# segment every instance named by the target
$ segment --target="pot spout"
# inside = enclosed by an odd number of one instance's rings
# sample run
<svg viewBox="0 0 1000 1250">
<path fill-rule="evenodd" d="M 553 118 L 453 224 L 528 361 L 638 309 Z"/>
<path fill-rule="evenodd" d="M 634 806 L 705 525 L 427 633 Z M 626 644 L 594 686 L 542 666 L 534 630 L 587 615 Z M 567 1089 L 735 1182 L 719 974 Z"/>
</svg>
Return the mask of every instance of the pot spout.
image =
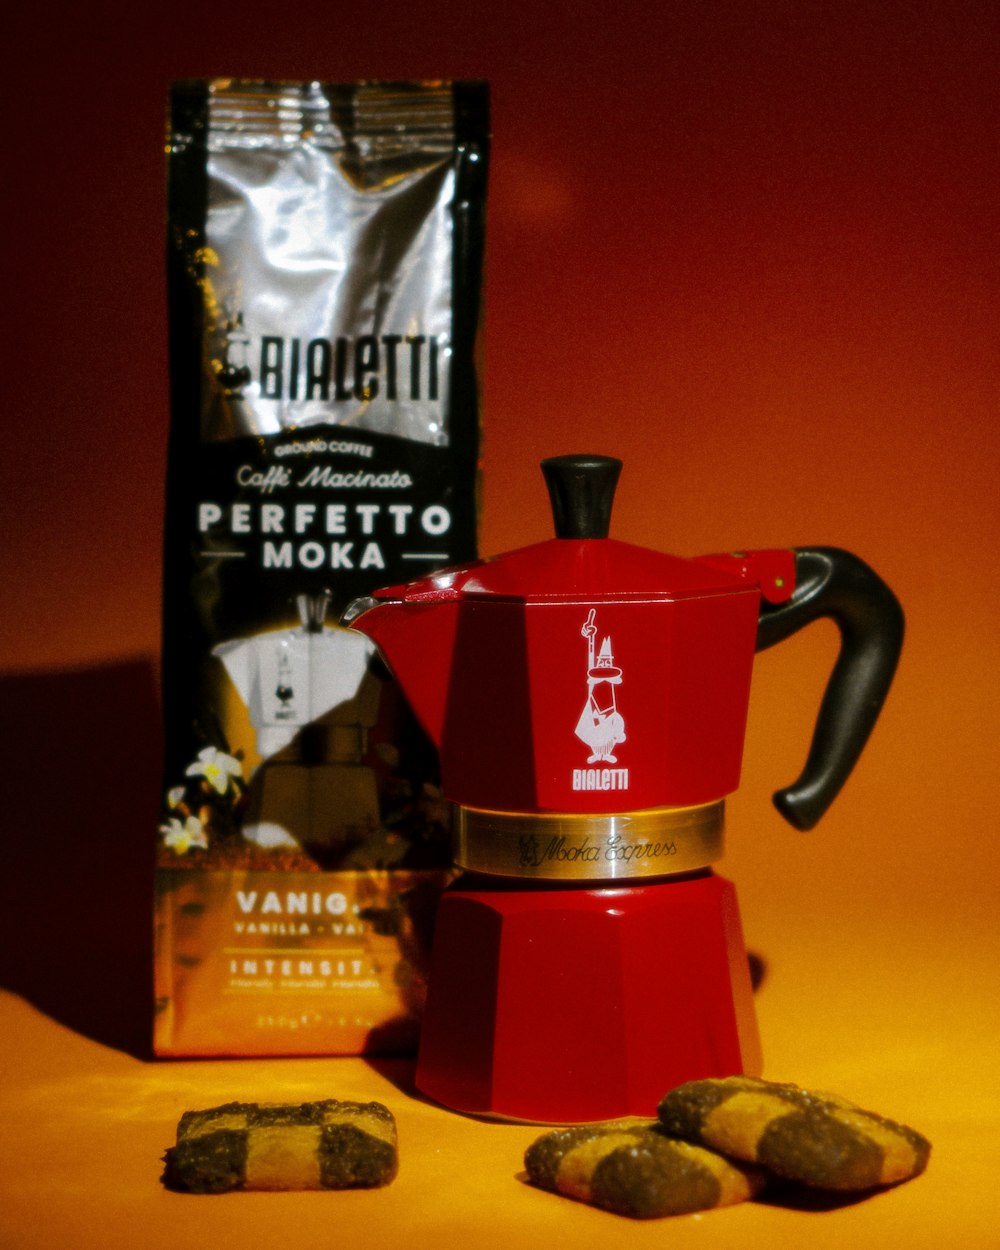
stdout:
<svg viewBox="0 0 1000 1250">
<path fill-rule="evenodd" d="M 343 612 L 341 623 L 365 635 L 373 641 L 431 740 L 440 749 L 444 726 L 457 621 L 457 603 L 453 600 L 409 601 L 379 597 L 354 600 Z"/>
</svg>

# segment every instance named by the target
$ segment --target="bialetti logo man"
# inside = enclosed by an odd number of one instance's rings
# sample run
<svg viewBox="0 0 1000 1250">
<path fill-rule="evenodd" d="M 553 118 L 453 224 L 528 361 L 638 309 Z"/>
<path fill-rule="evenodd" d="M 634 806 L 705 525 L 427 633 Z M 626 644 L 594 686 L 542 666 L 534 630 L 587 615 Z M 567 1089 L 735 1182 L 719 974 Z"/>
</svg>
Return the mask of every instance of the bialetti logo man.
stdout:
<svg viewBox="0 0 1000 1250">
<path fill-rule="evenodd" d="M 623 681 L 622 670 L 614 664 L 611 636 L 605 636 L 597 648 L 596 609 L 591 609 L 580 633 L 587 640 L 586 701 L 575 728 L 576 736 L 589 747 L 588 767 L 573 770 L 572 785 L 573 790 L 626 790 L 629 785 L 628 768 L 606 766 L 617 763 L 615 748 L 626 741 L 625 722 L 617 706 L 617 688 Z"/>
</svg>

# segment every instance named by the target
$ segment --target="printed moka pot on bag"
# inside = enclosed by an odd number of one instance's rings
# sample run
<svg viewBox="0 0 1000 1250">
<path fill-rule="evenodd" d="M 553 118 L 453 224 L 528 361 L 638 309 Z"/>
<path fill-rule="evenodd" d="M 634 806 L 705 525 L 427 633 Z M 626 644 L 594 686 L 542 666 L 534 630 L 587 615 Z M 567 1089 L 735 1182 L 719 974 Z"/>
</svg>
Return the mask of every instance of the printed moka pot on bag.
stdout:
<svg viewBox="0 0 1000 1250">
<path fill-rule="evenodd" d="M 444 794 L 457 805 L 456 863 L 463 871 L 440 903 L 416 1076 L 422 1092 L 459 1111 L 543 1122 L 573 1122 L 652 1113 L 665 1090 L 685 1080 L 759 1071 L 761 1061 L 747 960 L 734 888 L 711 868 L 723 853 L 724 802 L 739 780 L 754 654 L 822 615 L 836 620 L 843 638 L 804 771 L 796 783 L 774 795 L 779 812 L 800 830 L 813 826 L 838 792 L 862 750 L 891 683 L 902 641 L 903 617 L 894 595 L 866 564 L 845 551 L 829 548 L 752 551 L 683 559 L 607 538 L 620 461 L 597 456 L 566 456 L 544 461 L 557 538 L 380 592 L 349 607 L 346 620 L 376 642 L 440 751 Z"/>
<path fill-rule="evenodd" d="M 374 770 L 365 763 L 368 732 L 377 722 L 381 682 L 370 669 L 372 643 L 352 632 L 323 623 L 330 596 L 327 592 L 296 597 L 301 624 L 223 643 L 213 649 L 248 709 L 262 763 L 251 776 L 241 834 L 246 841 L 266 848 L 303 845 L 322 859 L 354 837 L 374 834 L 379 826 L 380 811 Z"/>
</svg>

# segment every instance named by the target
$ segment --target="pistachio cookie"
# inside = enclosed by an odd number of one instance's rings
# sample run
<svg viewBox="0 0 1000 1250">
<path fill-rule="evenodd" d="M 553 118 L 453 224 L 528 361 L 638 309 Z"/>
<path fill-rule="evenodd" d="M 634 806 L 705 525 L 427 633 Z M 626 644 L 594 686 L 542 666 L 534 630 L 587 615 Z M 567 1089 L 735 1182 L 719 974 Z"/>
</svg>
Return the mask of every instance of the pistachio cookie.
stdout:
<svg viewBox="0 0 1000 1250">
<path fill-rule="evenodd" d="M 688 1082 L 666 1095 L 658 1107 L 659 1120 L 666 1133 L 719 1151 L 728 1156 L 763 1167 L 775 1175 L 816 1188 L 841 1191 L 858 1190 L 899 1183 L 919 1174 L 926 1167 L 931 1147 L 927 1139 L 914 1130 L 856 1106 L 837 1096 L 751 1077 L 739 1076 Z"/>
<path fill-rule="evenodd" d="M 656 1121 L 631 1119 L 596 1125 L 585 1125 L 554 1130 L 538 1138 L 527 1150 L 524 1161 L 530 1179 L 535 1185 L 616 1213 L 637 1218 L 649 1218 L 693 1212 L 740 1202 L 753 1196 L 762 1185 L 759 1172 L 734 1163 L 713 1152 L 687 1142 L 671 1140 L 662 1133 Z"/>
<path fill-rule="evenodd" d="M 176 1145 L 166 1150 L 163 1183 L 167 1188 L 189 1192 L 216 1193 L 237 1190 L 276 1190 L 331 1189 L 384 1186 L 395 1177 L 398 1165 L 395 1120 L 390 1111 L 379 1102 L 362 1103 L 328 1100 L 311 1103 L 276 1105 L 234 1102 L 206 1110 L 185 1112 L 178 1125 Z"/>
</svg>

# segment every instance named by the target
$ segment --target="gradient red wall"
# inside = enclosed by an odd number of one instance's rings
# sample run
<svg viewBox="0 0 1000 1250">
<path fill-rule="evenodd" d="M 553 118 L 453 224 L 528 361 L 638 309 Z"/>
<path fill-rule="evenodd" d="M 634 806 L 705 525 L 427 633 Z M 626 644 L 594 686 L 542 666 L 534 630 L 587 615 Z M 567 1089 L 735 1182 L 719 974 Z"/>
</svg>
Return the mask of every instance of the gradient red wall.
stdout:
<svg viewBox="0 0 1000 1250">
<path fill-rule="evenodd" d="M 742 791 L 732 805 L 730 866 L 754 906 L 804 889 L 809 907 L 876 906 L 923 915 L 929 902 L 971 923 L 996 871 L 997 693 L 997 63 L 998 7 L 988 2 L 624 3 L 599 20 L 579 4 L 469 6 L 453 0 L 294 8 L 227 1 L 213 5 L 87 5 L 53 16 L 20 12 L 4 70 L 6 403 L 2 428 L 2 668 L 9 670 L 68 668 L 157 653 L 167 390 L 164 269 L 164 107 L 171 78 L 228 74 L 296 78 L 477 76 L 493 83 L 494 132 L 487 275 L 483 552 L 504 550 L 550 533 L 538 458 L 578 449 L 624 458 L 614 534 L 685 555 L 738 546 L 840 544 L 865 557 L 899 593 L 910 628 L 899 680 L 858 772 L 822 828 L 805 839 L 782 828 L 766 797 L 798 769 L 834 646 L 834 632 L 821 625 L 759 659 Z"/>
</svg>

